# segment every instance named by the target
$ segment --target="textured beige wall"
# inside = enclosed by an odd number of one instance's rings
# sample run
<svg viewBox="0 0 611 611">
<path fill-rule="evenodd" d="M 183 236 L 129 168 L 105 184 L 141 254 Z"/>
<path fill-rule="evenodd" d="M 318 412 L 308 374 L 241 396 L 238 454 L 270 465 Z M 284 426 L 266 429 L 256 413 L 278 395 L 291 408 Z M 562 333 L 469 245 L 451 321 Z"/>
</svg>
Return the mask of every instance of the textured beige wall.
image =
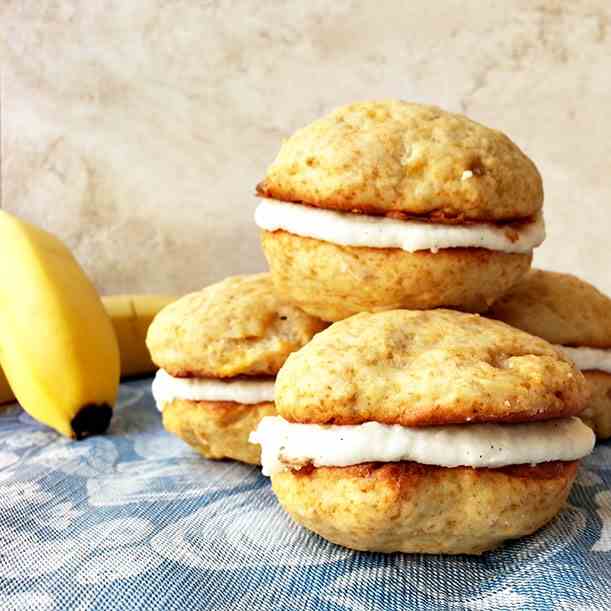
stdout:
<svg viewBox="0 0 611 611">
<path fill-rule="evenodd" d="M 341 1 L 233 2 L 211 1 L 49 2 L 4 0 L 0 3 L 2 82 L 3 206 L 39 223 L 64 237 L 104 291 L 188 290 L 233 273 L 260 270 L 264 265 L 252 219 L 254 186 L 286 134 L 337 105 L 359 99 L 395 97 L 438 104 L 504 130 L 533 157 L 544 175 L 549 238 L 536 254 L 537 265 L 578 273 L 611 293 L 610 239 L 611 219 L 611 5 L 609 0 L 554 1 Z"/>
</svg>

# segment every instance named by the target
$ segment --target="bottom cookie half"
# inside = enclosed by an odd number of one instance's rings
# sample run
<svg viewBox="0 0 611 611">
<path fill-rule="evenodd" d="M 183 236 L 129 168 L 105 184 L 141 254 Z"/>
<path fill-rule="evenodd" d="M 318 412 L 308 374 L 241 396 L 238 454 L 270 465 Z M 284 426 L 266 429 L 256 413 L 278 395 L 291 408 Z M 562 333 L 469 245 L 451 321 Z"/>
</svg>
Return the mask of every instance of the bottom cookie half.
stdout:
<svg viewBox="0 0 611 611">
<path fill-rule="evenodd" d="M 221 402 L 176 400 L 164 406 L 163 413 L 163 424 L 166 430 L 178 436 L 207 458 L 216 459 L 229 458 L 252 464 L 260 464 L 260 446 L 249 443 L 248 438 L 251 432 L 256 428 L 263 417 L 276 415 L 275 405 L 271 402 L 249 405 L 231 402 Z"/>
<path fill-rule="evenodd" d="M 399 249 L 391 249 L 342 246 L 281 231 L 271 232 L 263 231 L 262 245 L 271 269 L 274 285 L 279 295 L 300 307 L 308 313 L 328 321 L 337 321 L 362 311 L 380 311 L 400 308 L 417 309 L 429 309 L 444 306 L 470 312 L 483 312 L 527 272 L 532 258 L 530 254 L 511 254 L 477 248 L 457 248 L 410 253 Z"/>
<path fill-rule="evenodd" d="M 348 467 L 307 467 L 297 471 L 288 470 L 272 475 L 273 488 L 280 502 L 295 521 L 334 543 L 353 549 L 368 551 L 455 554 L 478 554 L 494 548 L 507 540 L 531 534 L 551 520 L 563 507 L 576 473 L 577 462 L 551 462 L 533 466 L 520 465 L 496 469 L 452 468 L 429 466 L 411 462 L 369 463 Z"/>
</svg>

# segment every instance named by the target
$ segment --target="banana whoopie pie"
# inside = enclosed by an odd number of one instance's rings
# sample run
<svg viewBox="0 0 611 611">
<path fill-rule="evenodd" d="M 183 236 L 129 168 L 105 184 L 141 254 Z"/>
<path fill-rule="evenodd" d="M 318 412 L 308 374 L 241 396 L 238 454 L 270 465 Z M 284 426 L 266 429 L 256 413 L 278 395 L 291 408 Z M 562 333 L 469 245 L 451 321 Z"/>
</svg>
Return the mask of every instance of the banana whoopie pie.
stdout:
<svg viewBox="0 0 611 611">
<path fill-rule="evenodd" d="M 496 304 L 488 315 L 544 339 L 560 348 L 582 371 L 591 388 L 591 397 L 587 408 L 579 415 L 594 431 L 599 438 L 604 439 L 611 437 L 611 299 L 586 282 L 572 275 L 539 270 L 533 270 Z"/>
<path fill-rule="evenodd" d="M 575 476 L 578 459 L 592 451 L 594 433 L 576 417 L 588 402 L 587 382 L 571 361 L 548 343 L 502 323 L 470 314 L 441 309 L 430 311 L 391 311 L 359 314 L 332 325 L 287 359 L 276 379 L 276 405 L 279 416 L 262 419 L 250 441 L 261 444 L 263 472 L 271 476 L 273 489 L 282 505 L 297 522 L 333 542 L 359 550 L 460 554 L 479 554 L 509 539 L 530 534 L 551 520 L 562 508 Z"/>
<path fill-rule="evenodd" d="M 258 465 L 260 458 L 259 448 L 248 443 L 248 436 L 264 416 L 274 415 L 274 377 L 289 354 L 302 346 L 327 325 L 293 306 L 283 303 L 275 296 L 269 273 L 244 276 L 235 276 L 183 297 L 165 308 L 156 316 L 148 331 L 147 344 L 154 362 L 160 368 L 153 383 L 153 394 L 162 413 L 164 427 L 180 437 L 208 458 L 230 458 Z"/>
<path fill-rule="evenodd" d="M 533 249 L 543 241 L 545 234 L 542 215 L 543 191 L 541 178 L 533 162 L 503 133 L 438 108 L 395 100 L 349 104 L 310 124 L 287 139 L 256 191 L 261 198 L 254 217 L 262 232 L 262 243 L 278 293 L 313 315 L 332 322 L 362 311 L 379 311 L 397 308 L 428 309 L 443 306 L 474 312 L 483 312 L 529 270 Z"/>
</svg>

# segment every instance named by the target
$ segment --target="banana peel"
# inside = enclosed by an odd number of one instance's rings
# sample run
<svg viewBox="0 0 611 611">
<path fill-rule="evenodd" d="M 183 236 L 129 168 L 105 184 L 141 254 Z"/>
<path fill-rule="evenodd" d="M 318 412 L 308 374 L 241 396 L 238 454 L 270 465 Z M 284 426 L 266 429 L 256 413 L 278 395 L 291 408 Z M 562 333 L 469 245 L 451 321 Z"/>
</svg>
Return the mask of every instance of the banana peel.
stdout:
<svg viewBox="0 0 611 611">
<path fill-rule="evenodd" d="M 65 435 L 77 439 L 104 432 L 109 425 L 117 395 L 120 374 L 119 349 L 114 329 L 95 288 L 70 251 L 58 238 L 4 211 L 0 211 L 0 260 L 3 281 L 0 285 L 0 363 L 11 388 L 22 407 L 36 419 Z"/>
<path fill-rule="evenodd" d="M 156 314 L 167 305 L 179 298 L 173 295 L 125 294 L 102 297 L 102 302 L 111 320 L 116 336 L 119 348 L 122 378 L 147 374 L 156 370 L 145 343 L 147 330 Z M 15 397 L 3 371 L 0 368 L 0 405 L 15 401 Z"/>
<path fill-rule="evenodd" d="M 160 310 L 177 299 L 177 296 L 161 295 L 115 295 L 101 298 L 112 322 L 118 342 L 121 358 L 121 376 L 126 377 L 145 374 L 153 371 L 157 368 L 153 363 L 145 343 L 147 331 L 153 319 Z"/>
</svg>

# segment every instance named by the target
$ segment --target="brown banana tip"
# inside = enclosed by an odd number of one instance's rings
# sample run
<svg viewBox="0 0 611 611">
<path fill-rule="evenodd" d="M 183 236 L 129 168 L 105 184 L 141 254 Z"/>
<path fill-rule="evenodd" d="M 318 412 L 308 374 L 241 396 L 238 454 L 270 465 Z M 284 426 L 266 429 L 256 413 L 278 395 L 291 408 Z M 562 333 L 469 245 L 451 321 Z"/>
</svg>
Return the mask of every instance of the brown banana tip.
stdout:
<svg viewBox="0 0 611 611">
<path fill-rule="evenodd" d="M 77 440 L 83 439 L 89 436 L 104 433 L 109 426 L 113 411 L 111 406 L 107 404 L 87 404 L 80 409 L 71 421 L 71 427 Z"/>
</svg>

